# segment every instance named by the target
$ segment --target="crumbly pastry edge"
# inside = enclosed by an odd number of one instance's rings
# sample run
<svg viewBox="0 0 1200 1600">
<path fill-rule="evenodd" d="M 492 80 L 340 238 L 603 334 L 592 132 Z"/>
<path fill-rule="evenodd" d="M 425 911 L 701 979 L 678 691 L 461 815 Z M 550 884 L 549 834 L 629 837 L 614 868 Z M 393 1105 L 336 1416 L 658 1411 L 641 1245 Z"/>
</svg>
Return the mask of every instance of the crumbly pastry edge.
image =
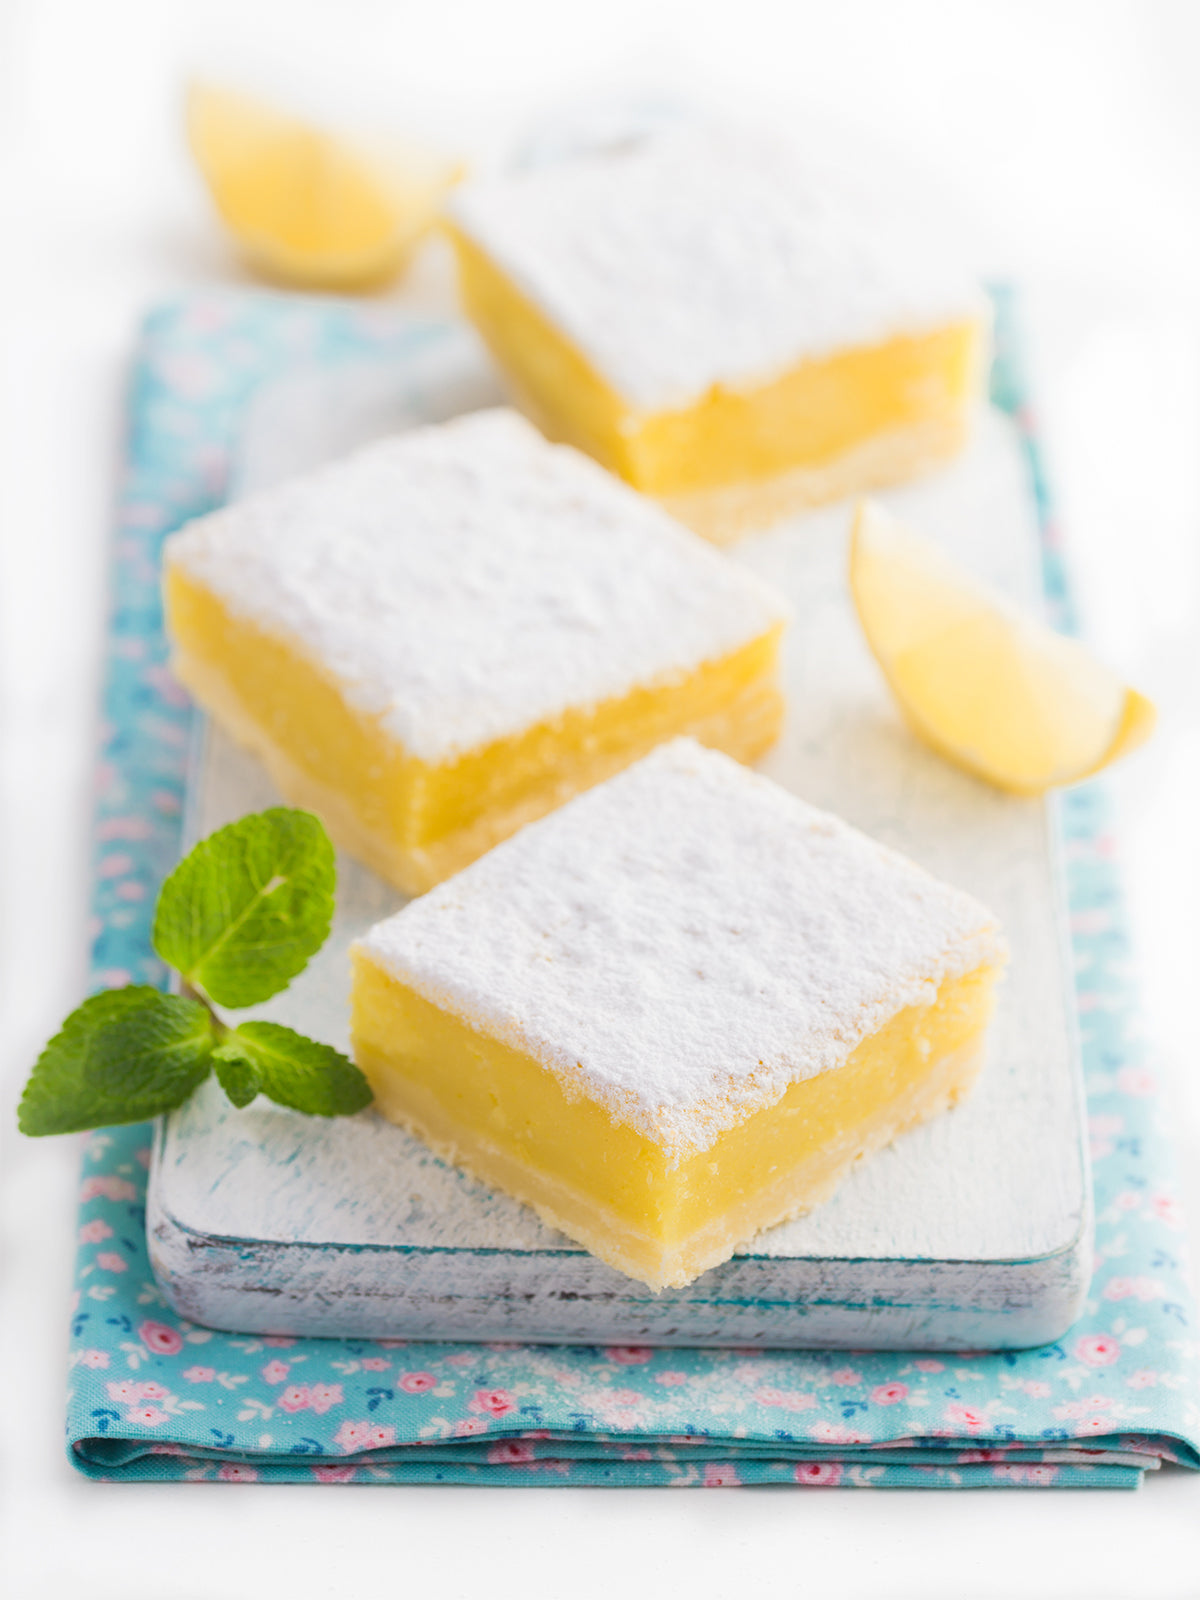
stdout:
<svg viewBox="0 0 1200 1600">
<path fill-rule="evenodd" d="M 748 1247 L 756 1234 L 805 1214 L 830 1198 L 854 1167 L 910 1129 L 951 1109 L 971 1089 L 984 1063 L 985 1040 L 978 1037 L 934 1062 L 925 1077 L 895 1102 L 798 1167 L 787 1170 L 776 1183 L 718 1217 L 669 1252 L 586 1195 L 537 1172 L 489 1142 L 456 1127 L 428 1093 L 420 1095 L 420 1105 L 381 1104 L 382 1114 L 422 1141 L 436 1156 L 488 1185 L 496 1185 L 532 1208 L 542 1221 L 578 1243 L 615 1270 L 644 1284 L 654 1292 L 685 1285 Z M 358 1048 L 355 1056 L 375 1081 L 381 1080 L 389 1065 Z"/>
<path fill-rule="evenodd" d="M 854 495 L 899 485 L 933 471 L 959 454 L 967 442 L 971 425 L 971 406 L 962 411 L 883 431 L 818 466 L 804 465 L 767 478 L 686 493 L 653 497 L 669 515 L 712 544 L 724 547 L 804 512 Z M 555 415 L 512 374 L 508 376 L 516 404 L 548 438 L 565 440 Z"/>
<path fill-rule="evenodd" d="M 970 423 L 965 416 L 929 419 L 876 435 L 822 465 L 801 467 L 755 482 L 658 498 L 672 516 L 712 543 L 723 547 L 803 512 L 850 496 L 898 485 L 932 471 L 958 454 L 965 445 Z"/>
</svg>

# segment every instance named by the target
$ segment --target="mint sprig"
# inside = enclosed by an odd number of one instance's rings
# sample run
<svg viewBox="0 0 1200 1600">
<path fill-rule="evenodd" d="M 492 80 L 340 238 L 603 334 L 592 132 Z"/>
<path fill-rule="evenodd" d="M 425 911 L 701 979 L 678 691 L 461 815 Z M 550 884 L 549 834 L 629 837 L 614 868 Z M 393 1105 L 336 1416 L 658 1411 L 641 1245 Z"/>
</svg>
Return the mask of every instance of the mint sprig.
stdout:
<svg viewBox="0 0 1200 1600">
<path fill-rule="evenodd" d="M 277 1103 L 311 1115 L 348 1115 L 371 1104 L 371 1091 L 361 1071 L 338 1051 L 270 1021 L 227 1025 L 212 1004 L 235 1009 L 259 1003 L 286 988 L 324 944 L 331 926 L 336 878 L 333 848 L 318 818 L 302 810 L 272 808 L 222 828 L 197 845 L 162 885 L 153 926 L 153 943 L 160 957 L 181 975 L 183 994 L 167 994 L 147 986 L 131 986 L 94 995 L 71 1014 L 40 1055 L 22 1095 L 17 1118 L 24 1133 L 40 1136 L 145 1120 L 181 1105 L 214 1070 L 229 1099 L 241 1108 L 262 1093 Z"/>
</svg>

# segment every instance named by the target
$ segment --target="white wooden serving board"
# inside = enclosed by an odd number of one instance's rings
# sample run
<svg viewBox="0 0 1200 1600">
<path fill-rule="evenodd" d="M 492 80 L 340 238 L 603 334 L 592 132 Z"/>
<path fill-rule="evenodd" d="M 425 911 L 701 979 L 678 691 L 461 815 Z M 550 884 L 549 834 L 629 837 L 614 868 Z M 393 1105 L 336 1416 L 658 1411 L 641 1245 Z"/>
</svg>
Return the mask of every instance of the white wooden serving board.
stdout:
<svg viewBox="0 0 1200 1600">
<path fill-rule="evenodd" d="M 370 1112 L 340 1121 L 309 1119 L 260 1101 L 239 1113 L 211 1083 L 161 1126 L 152 1164 L 148 1224 L 153 1268 L 172 1306 L 190 1321 L 252 1332 L 472 1340 L 952 1349 L 1025 1347 L 1058 1337 L 1079 1313 L 1090 1269 L 1090 1189 L 1054 804 L 1005 797 L 947 765 L 916 742 L 901 722 L 857 628 L 844 580 L 850 508 L 844 504 L 798 519 L 740 546 L 735 556 L 786 591 L 796 607 L 786 666 L 790 713 L 786 732 L 762 770 L 813 803 L 829 808 L 979 897 L 1001 916 L 1013 950 L 982 1078 L 967 1103 L 864 1163 L 818 1212 L 760 1235 L 750 1248 L 685 1289 L 653 1294 L 543 1226 L 529 1209 L 441 1164 L 418 1142 Z M 375 364 L 312 375 L 264 395 L 247 430 L 242 486 L 258 487 L 397 425 L 491 401 L 495 382 L 469 338 L 448 337 L 443 384 Z M 1029 605 L 1041 604 L 1037 528 L 1026 466 L 1009 420 L 988 411 L 967 456 L 937 476 L 883 497 L 977 571 Z M 348 942 L 403 901 L 365 869 L 342 857 L 335 931 L 317 961 L 289 991 L 257 1011 L 347 1048 Z M 191 838 L 279 799 L 257 763 L 212 729 L 197 744 L 188 831 Z"/>
</svg>

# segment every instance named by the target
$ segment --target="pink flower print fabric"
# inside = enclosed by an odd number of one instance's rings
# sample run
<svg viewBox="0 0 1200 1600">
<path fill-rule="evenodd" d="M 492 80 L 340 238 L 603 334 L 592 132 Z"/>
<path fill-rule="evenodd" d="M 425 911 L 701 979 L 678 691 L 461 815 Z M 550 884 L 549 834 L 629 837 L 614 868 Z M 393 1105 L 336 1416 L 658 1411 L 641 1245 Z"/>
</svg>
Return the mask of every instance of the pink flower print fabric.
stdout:
<svg viewBox="0 0 1200 1600">
<path fill-rule="evenodd" d="M 154 1290 L 144 1252 L 117 1295 L 89 1301 L 87 1259 L 100 1245 L 81 1245 L 81 1295 L 74 1319 L 70 1438 L 74 1464 L 90 1476 L 123 1479 L 183 1478 L 221 1481 L 611 1483 L 693 1488 L 783 1482 L 797 1488 L 980 1485 L 1024 1489 L 1078 1485 L 1131 1486 L 1147 1467 L 1165 1461 L 1200 1462 L 1180 1409 L 1188 1368 L 1180 1351 L 1171 1299 L 1133 1300 L 1140 1321 L 1121 1316 L 1131 1297 L 1098 1294 L 1090 1321 L 1054 1346 L 1004 1356 L 860 1354 L 851 1368 L 837 1353 L 648 1349 L 634 1362 L 605 1349 L 472 1346 L 294 1339 L 286 1345 L 194 1327 L 163 1311 L 148 1318 L 136 1302 Z M 86 1160 L 119 1173 L 144 1173 L 136 1152 L 147 1130 L 127 1128 L 94 1137 Z M 116 1236 L 131 1237 L 138 1205 L 94 1191 L 84 1210 L 102 1215 Z M 1144 1227 L 1166 1227 L 1147 1207 Z M 1128 1238 L 1129 1212 L 1115 1213 Z"/>
<path fill-rule="evenodd" d="M 143 1207 L 151 1128 L 109 1129 L 88 1139 L 81 1185 L 67 1427 L 70 1460 L 96 1479 L 322 1483 L 485 1483 L 721 1488 L 772 1482 L 799 1490 L 903 1487 L 1131 1487 L 1164 1461 L 1200 1467 L 1195 1400 L 1195 1312 L 1180 1269 L 1181 1215 L 1157 1113 L 1156 1079 L 1137 1042 L 1112 841 L 1102 791 L 1088 784 L 1062 796 L 1096 1190 L 1096 1278 L 1085 1319 L 1056 1345 L 1008 1354 L 574 1348 L 306 1339 L 228 1334 L 190 1325 L 165 1308 L 147 1261 Z M 116 542 L 104 717 L 111 734 L 97 774 L 94 985 L 165 980 L 148 935 L 157 886 L 178 857 L 190 706 L 170 676 L 161 625 L 159 548 L 166 533 L 222 501 L 243 408 L 258 386 L 292 366 L 353 360 L 390 363 L 393 374 L 447 336 L 445 327 L 374 307 L 225 290 L 190 293 L 151 314 L 132 388 L 131 449 Z M 998 295 L 993 400 L 1016 420 L 1044 494 L 1014 352 L 1011 300 Z M 1051 614 L 1069 628 L 1070 609 L 1060 556 L 1043 503 L 1045 578 Z"/>
</svg>

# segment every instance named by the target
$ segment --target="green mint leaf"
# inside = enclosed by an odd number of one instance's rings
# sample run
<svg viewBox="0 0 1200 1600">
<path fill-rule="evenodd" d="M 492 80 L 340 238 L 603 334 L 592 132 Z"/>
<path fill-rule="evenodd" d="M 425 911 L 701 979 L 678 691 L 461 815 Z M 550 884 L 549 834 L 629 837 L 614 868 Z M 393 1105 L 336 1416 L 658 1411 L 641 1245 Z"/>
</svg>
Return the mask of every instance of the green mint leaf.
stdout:
<svg viewBox="0 0 1200 1600">
<path fill-rule="evenodd" d="M 240 1109 L 251 1103 L 263 1089 L 262 1077 L 256 1065 L 238 1045 L 226 1042 L 213 1051 L 213 1065 L 216 1077 L 225 1093 L 234 1106 Z"/>
<path fill-rule="evenodd" d="M 201 1003 L 145 986 L 134 986 L 93 995 L 66 1019 L 60 1032 L 44 1048 L 25 1088 L 18 1110 L 19 1127 L 25 1134 L 40 1136 L 142 1121 L 182 1104 L 208 1074 L 215 1037 L 211 1015 Z"/>
<path fill-rule="evenodd" d="M 152 939 L 159 956 L 220 1005 L 237 1008 L 258 1004 L 287 987 L 324 943 L 331 925 L 336 877 L 333 848 L 319 820 L 309 812 L 279 807 L 247 816 L 202 840 L 178 865 L 161 888 Z"/>
<path fill-rule="evenodd" d="M 358 1067 L 334 1048 L 312 1040 L 281 1025 L 264 1021 L 248 1021 L 231 1030 L 220 1045 L 218 1075 L 238 1059 L 258 1075 L 262 1092 L 277 1103 L 310 1115 L 333 1116 L 350 1114 L 368 1106 L 373 1098 L 369 1085 Z M 249 1078 L 236 1080 L 240 1092 Z"/>
</svg>

